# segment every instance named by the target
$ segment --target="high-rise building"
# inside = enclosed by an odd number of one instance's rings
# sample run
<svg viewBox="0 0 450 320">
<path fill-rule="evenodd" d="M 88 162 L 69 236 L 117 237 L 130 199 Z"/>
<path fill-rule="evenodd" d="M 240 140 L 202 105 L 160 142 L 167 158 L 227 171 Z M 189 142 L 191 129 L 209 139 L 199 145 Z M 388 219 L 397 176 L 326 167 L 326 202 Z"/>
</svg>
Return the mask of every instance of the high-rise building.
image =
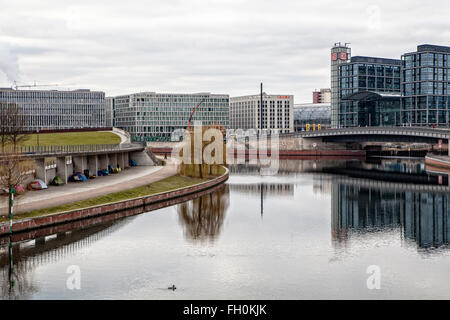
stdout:
<svg viewBox="0 0 450 320">
<path fill-rule="evenodd" d="M 195 107 L 199 105 L 192 117 L 190 122 L 201 121 L 203 125 L 220 125 L 228 129 L 229 121 L 229 95 L 223 94 L 200 93 L 192 94 L 160 93 L 150 92 L 137 93 L 114 97 L 114 126 L 129 132 L 133 141 L 170 141 L 173 132 L 178 129 L 183 130 L 187 128 L 190 116 Z"/>
<path fill-rule="evenodd" d="M 28 123 L 26 129 L 31 131 L 51 129 L 53 130 L 83 128 L 100 128 L 105 127 L 105 93 L 98 91 L 91 91 L 87 89 L 74 90 L 70 91 L 48 90 L 16 90 L 9 88 L 0 88 L 0 102 L 5 103 L 16 103 L 22 107 L 23 111 L 28 117 Z"/>
<path fill-rule="evenodd" d="M 401 115 L 403 123 L 413 125 L 424 125 L 449 126 L 450 120 L 450 47 L 424 44 L 418 46 L 416 52 L 406 53 L 402 55 L 403 66 L 402 75 L 402 104 Z"/>
<path fill-rule="evenodd" d="M 261 129 L 276 133 L 288 133 L 294 131 L 293 100 L 293 95 L 269 95 L 263 92 L 262 124 L 261 126 L 260 109 L 260 102 L 261 98 L 260 94 L 236 97 L 230 97 L 230 128 L 235 129 L 256 129 L 260 130 Z"/>
<path fill-rule="evenodd" d="M 338 118 L 339 122 L 339 127 L 392 125 L 400 124 L 400 76 L 401 60 L 370 57 L 353 56 L 350 61 L 339 66 L 339 86 L 340 88 Z"/>
<path fill-rule="evenodd" d="M 351 48 L 347 46 L 347 42 L 343 45 L 340 43 L 336 43 L 331 50 L 331 126 L 334 128 L 339 127 L 339 115 L 340 93 L 339 71 L 339 67 L 341 64 L 349 62 L 351 57 Z"/>
<path fill-rule="evenodd" d="M 409 126 L 413 125 L 424 126 L 450 126 L 450 47 L 424 44 L 417 47 L 417 51 L 403 54 L 401 60 L 369 57 L 351 57 L 348 62 L 333 62 L 336 56 L 332 56 L 332 127 L 333 125 L 333 117 L 337 116 L 337 127 L 366 126 Z M 343 50 L 341 46 L 331 49 Z M 334 67 L 338 70 L 336 83 L 336 76 Z"/>
<path fill-rule="evenodd" d="M 323 88 L 319 90 L 315 90 L 313 93 L 313 102 L 314 104 L 319 103 L 331 103 L 331 89 L 327 88 Z"/>
</svg>

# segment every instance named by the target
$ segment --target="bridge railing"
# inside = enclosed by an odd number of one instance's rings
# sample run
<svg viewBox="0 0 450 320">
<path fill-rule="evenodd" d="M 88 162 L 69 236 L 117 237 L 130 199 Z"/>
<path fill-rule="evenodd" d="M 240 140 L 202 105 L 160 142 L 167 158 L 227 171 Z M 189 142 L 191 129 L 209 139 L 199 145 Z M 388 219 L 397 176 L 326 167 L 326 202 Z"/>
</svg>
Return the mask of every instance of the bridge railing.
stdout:
<svg viewBox="0 0 450 320">
<path fill-rule="evenodd" d="M 420 126 L 388 126 L 380 127 L 357 127 L 335 128 L 324 129 L 320 130 L 300 131 L 291 133 L 281 134 L 281 136 L 287 136 L 285 137 L 294 136 L 327 135 L 332 134 L 347 133 L 351 132 L 356 134 L 368 132 L 373 133 L 388 133 L 392 134 L 399 133 L 397 134 L 408 133 L 417 133 L 420 135 L 441 135 L 450 136 L 450 129 L 441 127 L 437 128 L 433 128 Z"/>
<path fill-rule="evenodd" d="M 84 153 L 101 152 L 114 151 L 118 151 L 131 149 L 145 147 L 144 143 L 127 143 L 123 144 L 106 144 L 84 145 L 58 145 L 36 146 L 21 146 L 15 151 L 22 154 L 40 155 L 43 154 L 50 155 Z"/>
</svg>

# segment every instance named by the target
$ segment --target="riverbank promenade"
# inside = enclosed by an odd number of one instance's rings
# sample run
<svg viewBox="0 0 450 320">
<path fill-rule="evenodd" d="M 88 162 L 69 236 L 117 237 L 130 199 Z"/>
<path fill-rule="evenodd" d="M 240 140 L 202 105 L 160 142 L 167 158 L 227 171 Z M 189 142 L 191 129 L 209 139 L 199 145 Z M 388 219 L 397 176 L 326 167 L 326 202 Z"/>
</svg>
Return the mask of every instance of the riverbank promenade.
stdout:
<svg viewBox="0 0 450 320">
<path fill-rule="evenodd" d="M 90 179 L 85 182 L 76 182 L 61 186 L 49 186 L 48 189 L 42 190 L 29 191 L 24 195 L 17 197 L 15 203 L 15 213 L 22 213 L 37 209 L 43 209 L 61 205 L 81 200 L 84 200 L 146 185 L 177 174 L 177 166 L 168 160 L 166 166 L 139 166 L 129 168 L 117 174 L 114 174 L 95 179 Z M 3 215 L 7 210 L 7 198 L 5 197 L 0 204 L 0 211 Z"/>
</svg>

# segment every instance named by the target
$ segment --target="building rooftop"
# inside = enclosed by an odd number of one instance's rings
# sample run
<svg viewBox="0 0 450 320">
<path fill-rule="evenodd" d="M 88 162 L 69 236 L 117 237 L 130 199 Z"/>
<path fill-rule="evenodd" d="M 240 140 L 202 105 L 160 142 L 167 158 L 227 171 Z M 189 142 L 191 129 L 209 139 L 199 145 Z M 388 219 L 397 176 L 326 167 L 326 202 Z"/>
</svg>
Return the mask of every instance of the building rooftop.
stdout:
<svg viewBox="0 0 450 320">
<path fill-rule="evenodd" d="M 450 53 L 450 47 L 448 46 L 441 46 L 428 44 L 424 44 L 422 45 L 418 45 L 417 47 L 417 51 L 420 52 L 425 52 L 429 51 L 436 52 L 441 52 Z"/>
<path fill-rule="evenodd" d="M 357 62 L 365 63 L 384 64 L 389 64 L 397 66 L 401 66 L 402 62 L 402 60 L 398 59 L 385 58 L 375 57 L 357 56 L 353 56 L 352 58 L 351 56 L 351 63 L 359 63 Z"/>
<path fill-rule="evenodd" d="M 263 92 L 263 97 L 275 97 L 275 96 L 279 98 L 289 98 L 294 96 L 291 94 L 268 94 L 265 92 Z M 255 94 L 253 94 L 241 96 L 230 97 L 230 99 L 243 99 L 247 98 L 260 97 L 261 94 L 259 93 Z"/>
<path fill-rule="evenodd" d="M 301 121 L 308 121 L 312 119 L 331 119 L 331 103 L 319 103 L 313 104 L 309 103 L 307 104 L 294 104 L 294 120 Z"/>
<path fill-rule="evenodd" d="M 53 89 L 17 89 L 9 87 L 1 87 L 0 90 L 1 91 L 21 92 L 81 92 L 79 93 L 86 92 L 93 93 L 102 92 L 103 94 L 103 91 L 92 91 L 89 89 L 68 89 L 64 90 L 64 89 L 59 90 Z"/>
</svg>

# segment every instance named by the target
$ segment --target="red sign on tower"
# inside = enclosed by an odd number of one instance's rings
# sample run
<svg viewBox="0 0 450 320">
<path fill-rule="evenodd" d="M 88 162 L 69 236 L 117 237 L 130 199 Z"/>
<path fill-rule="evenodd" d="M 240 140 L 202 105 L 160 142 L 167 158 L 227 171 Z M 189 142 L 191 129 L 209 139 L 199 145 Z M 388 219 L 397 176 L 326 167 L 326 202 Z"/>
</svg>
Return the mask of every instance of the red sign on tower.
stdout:
<svg viewBox="0 0 450 320">
<path fill-rule="evenodd" d="M 338 57 L 337 54 L 338 53 L 332 53 L 331 57 L 332 61 L 336 61 Z"/>
<path fill-rule="evenodd" d="M 344 60 L 343 61 L 347 60 L 347 56 L 346 52 L 341 52 L 340 55 L 340 60 Z"/>
</svg>

